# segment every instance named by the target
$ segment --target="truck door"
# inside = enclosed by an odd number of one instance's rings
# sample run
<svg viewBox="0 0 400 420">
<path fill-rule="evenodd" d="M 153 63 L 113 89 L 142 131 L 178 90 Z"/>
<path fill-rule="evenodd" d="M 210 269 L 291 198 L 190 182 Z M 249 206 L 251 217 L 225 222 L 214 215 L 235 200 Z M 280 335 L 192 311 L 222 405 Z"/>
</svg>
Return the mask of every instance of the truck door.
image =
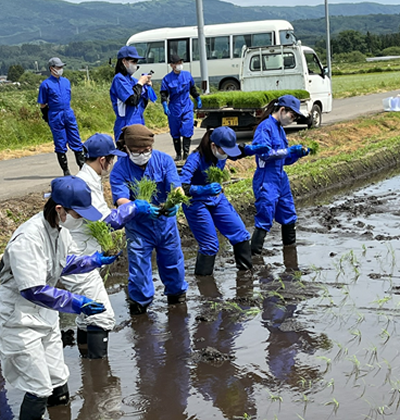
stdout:
<svg viewBox="0 0 400 420">
<path fill-rule="evenodd" d="M 304 49 L 303 52 L 307 68 L 305 72 L 306 83 L 306 89 L 310 94 L 313 103 L 318 101 L 322 103 L 322 112 L 330 112 L 332 109 L 332 103 L 331 80 L 326 75 L 318 57 L 312 49 Z"/>
</svg>

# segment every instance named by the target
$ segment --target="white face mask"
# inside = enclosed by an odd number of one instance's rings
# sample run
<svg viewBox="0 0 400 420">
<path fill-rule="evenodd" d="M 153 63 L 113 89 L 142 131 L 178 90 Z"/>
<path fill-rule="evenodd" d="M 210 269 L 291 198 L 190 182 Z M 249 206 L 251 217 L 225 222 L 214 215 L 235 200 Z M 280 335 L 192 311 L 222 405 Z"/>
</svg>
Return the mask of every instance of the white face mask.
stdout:
<svg viewBox="0 0 400 420">
<path fill-rule="evenodd" d="M 137 70 L 137 65 L 132 63 L 129 63 L 127 68 L 126 66 L 125 66 L 127 70 L 128 74 L 133 75 Z"/>
<path fill-rule="evenodd" d="M 77 230 L 78 230 L 82 227 L 84 220 L 82 217 L 78 219 L 75 219 L 71 214 L 67 213 L 66 214 L 66 218 L 64 222 L 62 222 L 60 216 L 59 217 L 59 225 L 62 227 L 72 231 Z"/>
<path fill-rule="evenodd" d="M 134 156 L 131 151 L 129 154 L 130 160 L 135 164 L 139 166 L 144 166 L 149 160 L 151 158 L 152 152 L 150 151 L 151 152 L 141 153 L 137 156 Z"/>
<path fill-rule="evenodd" d="M 215 157 L 219 160 L 226 160 L 228 156 L 227 154 L 220 154 L 215 146 L 213 146 L 212 149 L 212 151 Z"/>
<path fill-rule="evenodd" d="M 62 76 L 63 72 L 63 68 L 62 68 L 58 70 L 57 71 L 54 67 L 53 71 L 56 76 Z"/>
<path fill-rule="evenodd" d="M 178 64 L 180 65 L 176 65 L 175 70 L 179 72 L 183 70 L 183 64 Z"/>
</svg>

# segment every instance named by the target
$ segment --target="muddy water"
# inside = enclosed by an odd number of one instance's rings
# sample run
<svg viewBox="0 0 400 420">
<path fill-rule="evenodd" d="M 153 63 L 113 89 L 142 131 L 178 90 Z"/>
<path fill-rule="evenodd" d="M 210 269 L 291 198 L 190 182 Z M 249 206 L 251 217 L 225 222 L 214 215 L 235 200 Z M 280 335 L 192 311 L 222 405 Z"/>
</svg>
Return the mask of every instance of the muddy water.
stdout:
<svg viewBox="0 0 400 420">
<path fill-rule="evenodd" d="M 127 419 L 160 420 L 257 419 L 261 420 L 336 419 L 400 419 L 400 366 L 399 359 L 400 339 L 397 329 L 400 311 L 399 237 L 400 233 L 400 177 L 394 177 L 327 201 L 321 205 L 299 209 L 298 247 L 281 250 L 279 229 L 275 228 L 267 237 L 263 257 L 257 259 L 253 275 L 237 273 L 229 246 L 223 242 L 213 278 L 196 278 L 192 275 L 195 261 L 193 249 L 186 249 L 187 279 L 190 285 L 187 306 L 167 307 L 162 285 L 155 272 L 156 298 L 147 315 L 131 318 L 128 314 L 123 283 L 125 276 L 123 269 L 108 281 L 118 326 L 110 337 L 110 360 L 92 361 L 80 359 L 76 346 L 66 346 L 65 352 L 66 361 L 71 371 L 69 383 L 72 400 L 70 407 L 53 409 L 50 413 L 51 420 L 90 420 Z M 10 419 L 9 408 L 17 415 L 22 393 L 4 387 L 0 380 L 0 420 Z M 73 318 L 63 318 L 64 329 L 73 326 Z"/>
</svg>

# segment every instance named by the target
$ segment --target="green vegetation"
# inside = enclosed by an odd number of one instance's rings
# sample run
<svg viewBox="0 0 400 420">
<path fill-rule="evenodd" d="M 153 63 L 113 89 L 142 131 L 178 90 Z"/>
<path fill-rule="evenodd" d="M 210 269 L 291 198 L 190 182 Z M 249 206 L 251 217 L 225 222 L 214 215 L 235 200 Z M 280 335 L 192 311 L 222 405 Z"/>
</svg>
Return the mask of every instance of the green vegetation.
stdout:
<svg viewBox="0 0 400 420">
<path fill-rule="evenodd" d="M 202 97 L 203 108 L 220 108 L 224 107 L 245 108 L 260 108 L 266 106 L 271 101 L 285 94 L 290 94 L 300 99 L 304 99 L 309 98 L 309 92 L 302 90 L 282 90 L 278 91 L 268 91 L 246 92 L 236 91 L 220 92 Z"/>
<path fill-rule="evenodd" d="M 129 184 L 129 187 L 133 192 L 135 196 L 135 199 L 147 201 L 148 203 L 152 203 L 153 198 L 157 195 L 157 183 L 144 176 L 141 180 L 135 180 L 133 183 Z"/>
<path fill-rule="evenodd" d="M 183 190 L 180 188 L 174 188 L 171 184 L 171 188 L 167 196 L 166 202 L 164 204 L 162 209 L 167 210 L 181 204 L 189 205 L 190 203 L 190 198 L 184 194 Z"/>
<path fill-rule="evenodd" d="M 214 166 L 210 166 L 205 172 L 207 178 L 207 182 L 211 184 L 212 183 L 218 183 L 222 185 L 226 181 L 230 180 L 230 172 L 226 169 L 221 170 L 220 168 Z"/>
<path fill-rule="evenodd" d="M 110 225 L 103 221 L 93 221 L 87 222 L 86 227 L 88 234 L 95 238 L 101 247 L 103 252 L 107 256 L 117 255 L 122 249 L 126 247 L 126 242 L 124 232 L 123 230 L 116 231 L 112 229 Z"/>
</svg>

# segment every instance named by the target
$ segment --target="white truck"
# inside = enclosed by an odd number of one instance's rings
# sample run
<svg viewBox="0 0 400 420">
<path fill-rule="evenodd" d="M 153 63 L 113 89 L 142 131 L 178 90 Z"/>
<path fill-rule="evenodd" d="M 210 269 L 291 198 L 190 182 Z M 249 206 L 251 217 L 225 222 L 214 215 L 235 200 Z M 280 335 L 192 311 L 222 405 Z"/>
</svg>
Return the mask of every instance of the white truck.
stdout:
<svg viewBox="0 0 400 420">
<path fill-rule="evenodd" d="M 322 114 L 332 111 L 332 98 L 331 81 L 327 75 L 327 69 L 323 67 L 318 57 L 313 49 L 302 45 L 298 40 L 296 44 L 288 45 L 243 48 L 240 71 L 241 90 L 246 92 L 257 91 L 306 90 L 309 94 L 309 99 L 301 100 L 301 110 L 308 118 L 298 121 L 298 124 L 306 124 L 310 127 L 317 127 L 321 125 L 322 119 Z M 230 108 L 226 107 L 217 109 L 205 108 L 197 111 L 197 116 L 202 119 L 201 127 L 214 128 L 223 125 L 228 125 L 235 129 L 252 129 L 267 104 L 260 108 Z"/>
</svg>

